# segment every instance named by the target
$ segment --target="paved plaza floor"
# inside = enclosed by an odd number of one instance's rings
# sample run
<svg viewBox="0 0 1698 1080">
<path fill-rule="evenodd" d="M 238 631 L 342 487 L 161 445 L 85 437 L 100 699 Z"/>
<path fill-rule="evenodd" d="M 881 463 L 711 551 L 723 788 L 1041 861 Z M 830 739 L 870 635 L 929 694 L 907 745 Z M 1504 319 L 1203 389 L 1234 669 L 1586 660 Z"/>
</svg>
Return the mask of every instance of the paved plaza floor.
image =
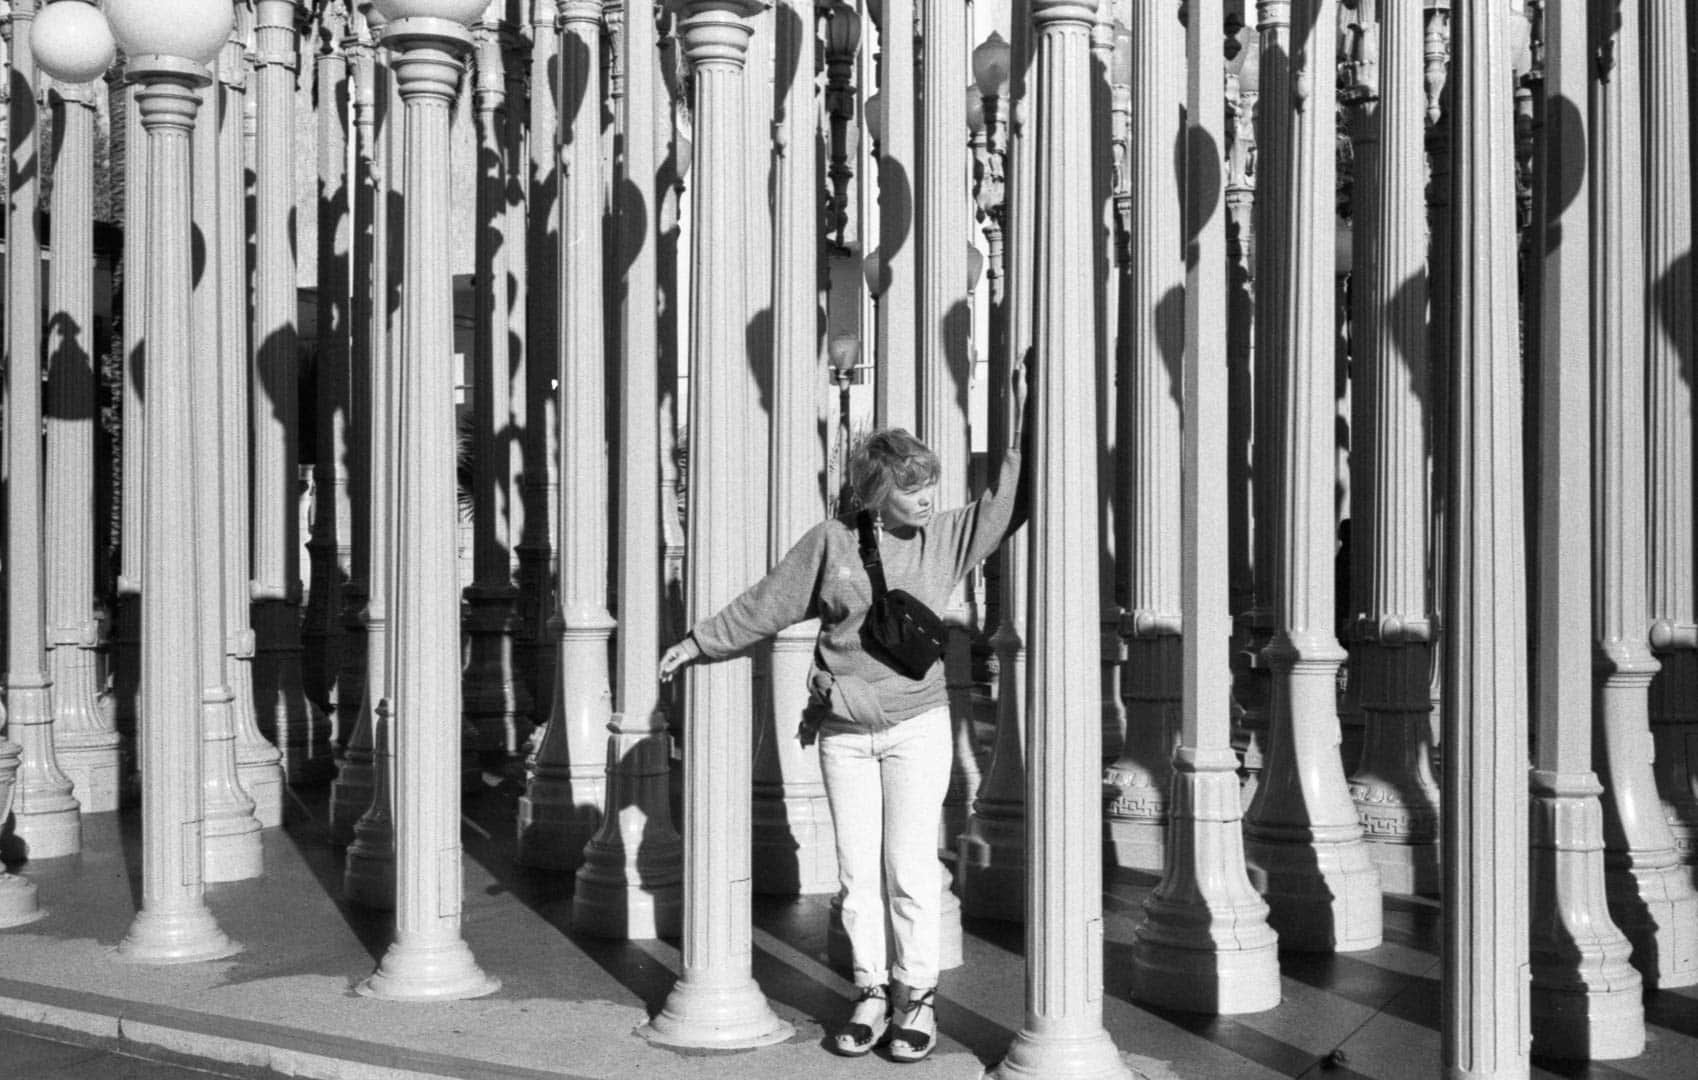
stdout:
<svg viewBox="0 0 1698 1080">
<path fill-rule="evenodd" d="M 826 1030 L 841 1017 L 850 982 L 825 959 L 830 898 L 756 899 L 754 973 L 796 1035 L 783 1044 L 746 1052 L 687 1052 L 652 1046 L 635 1033 L 664 999 L 681 965 L 676 941 L 608 942 L 576 937 L 569 926 L 572 877 L 515 867 L 512 820 L 520 787 L 510 776 L 485 772 L 483 788 L 465 801 L 465 935 L 483 966 L 504 984 L 492 997 L 455 1003 L 401 1004 L 360 997 L 353 987 L 372 971 L 388 940 L 388 918 L 340 901 L 340 853 L 328 843 L 321 792 L 293 793 L 285 827 L 266 834 L 264 879 L 209 887 L 208 905 L 243 952 L 225 961 L 164 968 L 124 964 L 114 954 L 138 903 L 139 843 L 133 814 L 88 817 L 83 855 L 21 867 L 38 885 L 46 917 L 0 936 L 0 1079 L 27 1080 L 178 1077 L 193 1065 L 227 1076 L 299 1076 L 351 1080 L 449 1077 L 467 1080 L 674 1080 L 819 1080 L 880 1075 L 971 1080 L 997 1061 L 1022 1021 L 1023 930 L 1010 924 L 967 921 L 964 965 L 942 978 L 939 1050 L 920 1066 L 837 1058 L 824 1049 Z M 1439 1075 L 1438 903 L 1421 897 L 1387 896 L 1385 944 L 1360 954 L 1282 957 L 1284 1001 L 1266 1013 L 1230 1018 L 1171 1013 L 1129 1001 L 1131 933 L 1152 880 L 1111 883 L 1106 895 L 1105 1022 L 1131 1068 L 1148 1080 L 1301 1077 L 1431 1080 Z M 1537 1062 L 1536 1077 L 1690 1080 L 1698 1076 L 1698 990 L 1651 995 L 1648 1048 L 1638 1059 L 1609 1063 Z M 40 1039 L 76 1044 L 54 1059 Z"/>
</svg>

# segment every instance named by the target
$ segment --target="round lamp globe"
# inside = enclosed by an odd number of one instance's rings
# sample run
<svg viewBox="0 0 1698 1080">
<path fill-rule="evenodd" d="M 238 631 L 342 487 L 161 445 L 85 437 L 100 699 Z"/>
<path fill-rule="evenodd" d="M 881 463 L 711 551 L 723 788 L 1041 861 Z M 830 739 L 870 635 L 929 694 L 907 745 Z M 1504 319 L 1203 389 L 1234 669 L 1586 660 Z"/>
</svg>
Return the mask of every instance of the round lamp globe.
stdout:
<svg viewBox="0 0 1698 1080">
<path fill-rule="evenodd" d="M 30 47 L 41 69 L 57 81 L 67 84 L 89 82 L 104 73 L 115 57 L 115 41 L 105 16 L 91 4 L 80 0 L 59 0 L 44 8 L 35 18 L 30 37 Z"/>
<path fill-rule="evenodd" d="M 128 57 L 159 55 L 181 58 L 203 65 L 210 64 L 227 42 L 233 27 L 233 7 L 229 0 L 107 0 L 106 15 L 118 44 Z"/>
<path fill-rule="evenodd" d="M 464 26 L 469 25 L 480 17 L 488 6 L 488 0 L 375 0 L 374 7 L 390 22 L 411 18 L 429 18 L 447 20 Z"/>
</svg>

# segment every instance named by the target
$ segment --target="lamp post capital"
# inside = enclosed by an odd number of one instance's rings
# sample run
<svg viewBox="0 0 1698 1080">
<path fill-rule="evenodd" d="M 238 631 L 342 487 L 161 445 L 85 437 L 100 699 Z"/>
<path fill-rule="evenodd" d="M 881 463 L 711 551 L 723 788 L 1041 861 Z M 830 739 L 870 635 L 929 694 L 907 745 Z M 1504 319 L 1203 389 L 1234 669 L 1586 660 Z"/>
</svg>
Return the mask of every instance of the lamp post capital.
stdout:
<svg viewBox="0 0 1698 1080">
<path fill-rule="evenodd" d="M 1034 25 L 1041 28 L 1074 24 L 1083 29 L 1090 30 L 1096 23 L 1099 0 L 1031 0 L 1031 15 Z"/>
<path fill-rule="evenodd" d="M 717 63 L 741 68 L 744 64 L 753 32 L 750 19 L 769 6 L 768 0 L 687 0 L 679 29 L 687 57 L 698 67 Z"/>
</svg>

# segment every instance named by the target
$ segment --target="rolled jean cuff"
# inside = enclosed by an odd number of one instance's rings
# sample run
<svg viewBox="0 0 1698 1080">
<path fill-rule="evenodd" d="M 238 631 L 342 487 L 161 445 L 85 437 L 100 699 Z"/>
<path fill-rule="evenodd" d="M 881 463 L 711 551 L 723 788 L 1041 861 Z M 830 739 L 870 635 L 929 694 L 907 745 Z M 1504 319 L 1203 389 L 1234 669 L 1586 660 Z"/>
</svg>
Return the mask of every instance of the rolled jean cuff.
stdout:
<svg viewBox="0 0 1698 1080">
<path fill-rule="evenodd" d="M 886 971 L 878 972 L 855 972 L 854 977 L 854 984 L 858 990 L 870 987 L 883 987 L 888 985 L 890 981 L 890 973 Z"/>
<path fill-rule="evenodd" d="M 904 966 L 899 963 L 892 969 L 892 978 L 909 988 L 922 990 L 935 988 L 939 980 L 939 972 L 935 970 L 928 971 Z"/>
</svg>

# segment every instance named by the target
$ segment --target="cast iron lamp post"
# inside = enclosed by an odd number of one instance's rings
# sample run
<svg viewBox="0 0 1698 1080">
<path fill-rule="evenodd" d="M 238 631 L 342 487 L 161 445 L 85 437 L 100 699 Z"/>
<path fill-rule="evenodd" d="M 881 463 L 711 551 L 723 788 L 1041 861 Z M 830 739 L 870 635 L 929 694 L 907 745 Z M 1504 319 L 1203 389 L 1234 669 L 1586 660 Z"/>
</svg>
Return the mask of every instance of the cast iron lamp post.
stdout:
<svg viewBox="0 0 1698 1080">
<path fill-rule="evenodd" d="M 46 328 L 46 490 L 53 492 L 43 507 L 42 533 L 55 541 L 45 546 L 43 572 L 46 589 L 47 673 L 52 686 L 52 746 L 60 768 L 69 779 L 82 814 L 117 808 L 120 736 L 98 702 L 97 649 L 99 638 L 94 600 L 94 504 L 95 374 L 91 359 L 94 323 L 93 188 L 96 94 L 93 83 L 111 63 L 115 47 L 102 15 L 88 3 L 59 3 L 40 12 L 31 31 L 30 46 L 40 67 L 53 78 L 51 105 L 55 147 L 50 215 L 53 226 L 47 309 L 53 313 Z"/>
<path fill-rule="evenodd" d="M 6 696 L 9 713 L 0 715 L 18 742 L 0 736 L 0 821 L 17 809 L 21 837 L 24 805 L 22 788 L 29 782 L 32 743 L 52 748 L 50 687 L 42 644 L 45 612 L 41 595 L 41 481 L 39 441 L 33 439 L 10 443 L 14 432 L 37 430 L 40 426 L 39 325 L 31 315 L 39 309 L 37 240 L 33 184 L 21 184 L 25 166 L 36 173 L 33 164 L 20 159 L 35 152 L 33 99 L 12 102 L 7 110 L 11 176 L 8 191 L 18 211 L 9 219 L 6 297 L 11 335 L 7 342 L 8 404 L 6 457 L 11 478 L 8 502 L 7 605 L 11 615 Z M 13 5 L 8 31 L 13 77 L 28 86 L 30 64 L 48 54 L 43 68 L 60 81 L 81 83 L 99 73 L 112 59 L 112 41 L 99 14 L 90 9 L 55 14 L 43 32 L 40 19 L 19 19 L 34 14 L 32 5 Z M 0 926 L 20 925 L 41 917 L 34 883 L 0 870 Z M 71 837 L 78 836 L 78 809 L 68 790 L 51 801 L 69 802 Z"/>
<path fill-rule="evenodd" d="M 181 524 L 195 516 L 194 437 L 150 440 L 146 444 L 141 615 L 140 714 L 146 718 L 137 752 L 142 776 L 142 906 L 119 948 L 120 957 L 137 963 L 177 963 L 219 958 L 238 950 L 216 924 L 203 899 L 203 745 L 196 544 L 199 530 L 187 529 L 188 553 Z M 195 432 L 190 384 L 191 242 L 190 136 L 211 74 L 208 67 L 226 43 L 233 25 L 233 7 L 223 0 L 110 0 L 104 10 L 110 29 L 128 59 L 127 76 L 136 87 L 134 99 L 146 137 L 149 197 L 141 247 L 147 264 L 143 300 L 148 339 L 147 408 L 155 430 Z"/>
<path fill-rule="evenodd" d="M 853 78 L 855 58 L 860 43 L 861 25 L 860 16 L 853 5 L 838 0 L 831 7 L 826 19 L 825 40 L 825 61 L 827 76 L 825 99 L 830 128 L 828 176 L 832 188 L 827 230 L 835 233 L 835 247 L 845 252 L 844 234 L 848 221 L 847 210 L 854 170 L 849 163 L 848 126 L 853 119 L 855 99 Z"/>
<path fill-rule="evenodd" d="M 455 435 L 452 412 L 452 283 L 446 259 L 450 210 L 448 167 L 449 116 L 471 42 L 467 27 L 486 7 L 485 0 L 381 0 L 374 6 L 389 21 L 385 32 L 405 113 L 405 268 L 395 380 L 398 396 L 396 519 L 408 527 L 396 530 L 392 651 L 396 894 L 394 939 L 375 973 L 357 988 L 365 995 L 401 1000 L 444 1000 L 486 995 L 500 984 L 480 970 L 460 932 L 463 893 L 458 810 L 461 699 L 456 568 Z"/>
<path fill-rule="evenodd" d="M 5 408 L 4 456 L 8 475 L 5 602 L 8 615 L 4 684 L 8 734 L 21 752 L 12 787 L 13 841 L 25 857 L 46 858 L 73 854 L 80 850 L 80 808 L 54 755 L 52 685 L 47 662 L 44 591 L 43 498 L 39 206 L 41 163 L 37 118 L 35 60 L 30 37 L 38 5 L 29 0 L 10 4 L 11 84 L 16 87 L 9 107 L 9 202 L 6 267 Z"/>
</svg>

